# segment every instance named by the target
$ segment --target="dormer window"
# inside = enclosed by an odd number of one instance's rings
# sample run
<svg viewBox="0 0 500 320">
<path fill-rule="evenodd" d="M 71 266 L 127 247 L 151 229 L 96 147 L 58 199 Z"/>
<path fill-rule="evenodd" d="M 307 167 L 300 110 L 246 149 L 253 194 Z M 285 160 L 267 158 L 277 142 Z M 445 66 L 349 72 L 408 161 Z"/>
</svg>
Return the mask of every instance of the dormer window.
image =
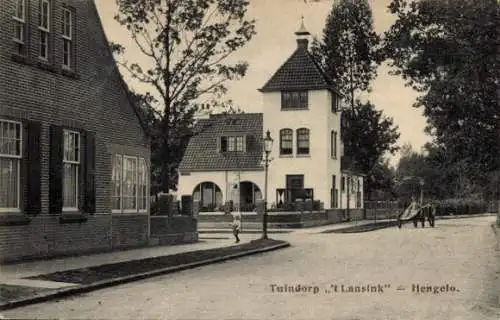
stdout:
<svg viewBox="0 0 500 320">
<path fill-rule="evenodd" d="M 281 92 L 281 108 L 284 109 L 307 109 L 308 107 L 308 92 L 306 91 L 285 91 Z"/>
<path fill-rule="evenodd" d="M 245 150 L 245 137 L 241 136 L 225 136 L 220 138 L 220 151 L 223 152 L 244 152 Z"/>
</svg>

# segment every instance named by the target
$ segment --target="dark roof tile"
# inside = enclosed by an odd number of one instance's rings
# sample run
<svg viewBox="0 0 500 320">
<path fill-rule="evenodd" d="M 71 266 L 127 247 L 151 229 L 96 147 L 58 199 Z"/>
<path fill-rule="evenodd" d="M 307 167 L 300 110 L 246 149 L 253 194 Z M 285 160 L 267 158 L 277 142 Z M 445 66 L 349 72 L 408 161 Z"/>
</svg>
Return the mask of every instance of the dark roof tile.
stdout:
<svg viewBox="0 0 500 320">
<path fill-rule="evenodd" d="M 264 168 L 261 166 L 262 154 L 263 115 L 259 113 L 249 113 L 245 114 L 213 115 L 208 119 L 203 119 L 199 120 L 194 129 L 197 134 L 191 138 L 185 152 L 179 167 L 180 172 L 201 171 L 210 171 L 242 169 L 251 170 L 260 170 Z M 217 151 L 217 139 L 223 136 L 230 136 L 233 135 L 247 135 L 247 151 L 243 153 L 233 153 L 229 152 L 223 153 Z"/>
<path fill-rule="evenodd" d="M 323 71 L 319 65 L 305 47 L 299 46 L 296 50 L 275 73 L 270 79 L 260 90 L 262 92 L 278 91 L 297 90 L 327 89 L 336 91 L 332 82 Z"/>
</svg>

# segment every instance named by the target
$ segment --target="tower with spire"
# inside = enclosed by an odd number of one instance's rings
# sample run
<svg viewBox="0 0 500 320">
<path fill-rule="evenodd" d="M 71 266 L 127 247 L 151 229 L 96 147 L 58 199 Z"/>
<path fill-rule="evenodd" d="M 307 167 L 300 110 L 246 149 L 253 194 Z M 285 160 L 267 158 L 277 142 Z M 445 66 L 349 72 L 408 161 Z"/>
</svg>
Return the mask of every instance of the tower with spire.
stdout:
<svg viewBox="0 0 500 320">
<path fill-rule="evenodd" d="M 299 198 L 310 198 L 321 201 L 325 208 L 345 208 L 349 198 L 350 208 L 362 207 L 362 176 L 354 178 L 351 190 L 346 190 L 345 181 L 345 174 L 342 169 L 342 159 L 343 147 L 341 139 L 340 112 L 342 100 L 341 95 L 331 80 L 325 73 L 309 51 L 310 32 L 306 28 L 302 17 L 299 29 L 295 32 L 297 47 L 291 55 L 278 69 L 260 90 L 263 97 L 263 130 L 270 130 L 275 142 L 272 151 L 273 163 L 269 175 L 269 186 L 268 199 L 276 199 L 277 203 L 295 202 Z M 354 192 L 356 196 L 347 196 L 347 192 Z"/>
</svg>

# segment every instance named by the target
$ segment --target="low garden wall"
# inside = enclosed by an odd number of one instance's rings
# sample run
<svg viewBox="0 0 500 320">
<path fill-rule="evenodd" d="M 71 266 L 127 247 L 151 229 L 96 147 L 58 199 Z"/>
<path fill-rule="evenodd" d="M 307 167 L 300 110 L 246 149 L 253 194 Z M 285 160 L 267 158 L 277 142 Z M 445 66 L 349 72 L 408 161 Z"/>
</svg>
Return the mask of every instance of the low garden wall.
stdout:
<svg viewBox="0 0 500 320">
<path fill-rule="evenodd" d="M 268 228 L 301 228 L 325 225 L 347 221 L 348 217 L 346 210 L 342 209 L 333 209 L 329 210 L 297 212 L 268 212 Z M 233 218 L 231 213 L 212 212 L 210 213 L 200 213 L 198 217 L 198 227 L 202 229 L 230 229 Z M 249 212 L 241 212 L 243 229 L 262 229 L 262 219 L 263 215 L 261 213 Z M 363 209 L 349 209 L 349 215 L 352 220 L 361 220 L 363 216 Z"/>
<path fill-rule="evenodd" d="M 193 216 L 173 215 L 171 216 L 151 216 L 150 235 L 150 245 L 157 245 L 172 244 L 198 242 L 198 233 L 197 229 L 198 225 L 197 221 Z"/>
</svg>

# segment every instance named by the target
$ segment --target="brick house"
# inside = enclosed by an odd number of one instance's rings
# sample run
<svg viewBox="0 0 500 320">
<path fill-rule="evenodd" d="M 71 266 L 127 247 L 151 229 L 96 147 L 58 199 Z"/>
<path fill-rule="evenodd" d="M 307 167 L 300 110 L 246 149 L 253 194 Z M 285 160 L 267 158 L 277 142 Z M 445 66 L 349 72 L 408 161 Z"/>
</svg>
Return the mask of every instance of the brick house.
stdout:
<svg viewBox="0 0 500 320">
<path fill-rule="evenodd" d="M 1 0 L 0 5 L 0 232 L 2 240 L 0 244 L 0 256 L 3 261 L 116 249 L 147 244 L 149 231 L 149 190 L 150 146 L 148 136 L 112 56 L 95 4 L 92 0 Z"/>
<path fill-rule="evenodd" d="M 257 201 L 263 197 L 265 181 L 262 141 L 265 132 L 269 130 L 274 142 L 270 155 L 273 160 L 269 168 L 267 202 L 270 207 L 286 207 L 298 199 L 315 201 L 321 209 L 356 209 L 359 214 L 363 206 L 363 184 L 365 175 L 357 170 L 343 155 L 343 144 L 341 138 L 341 111 L 345 106 L 343 98 L 333 83 L 314 59 L 308 48 L 309 35 L 303 24 L 297 33 L 297 48 L 259 90 L 263 98 L 263 113 L 232 115 L 217 115 L 199 122 L 197 126 L 200 133 L 190 140 L 180 165 L 179 194 L 190 195 L 201 203 L 201 214 L 219 211 L 225 202 L 231 201 L 243 212 L 254 212 Z"/>
</svg>

